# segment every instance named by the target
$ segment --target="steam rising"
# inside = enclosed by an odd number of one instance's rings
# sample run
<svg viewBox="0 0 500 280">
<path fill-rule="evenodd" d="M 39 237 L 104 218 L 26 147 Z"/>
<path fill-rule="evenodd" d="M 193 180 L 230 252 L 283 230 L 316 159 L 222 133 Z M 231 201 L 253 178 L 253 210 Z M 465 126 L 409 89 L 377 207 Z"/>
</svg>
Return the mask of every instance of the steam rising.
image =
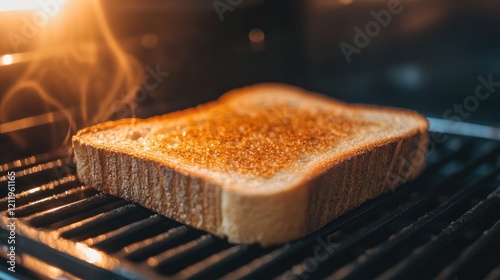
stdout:
<svg viewBox="0 0 500 280">
<path fill-rule="evenodd" d="M 63 143 L 53 143 L 53 145 L 69 145 L 70 136 L 79 128 L 108 119 L 118 107 L 132 102 L 135 93 L 134 89 L 140 84 L 143 74 L 142 68 L 138 62 L 126 53 L 118 43 L 106 19 L 100 0 L 88 0 L 86 1 L 68 1 L 59 15 L 41 29 L 35 40 L 34 58 L 25 71 L 8 91 L 0 104 L 0 121 L 4 123 L 40 114 L 58 111 L 68 122 Z M 26 146 L 33 142 L 25 134 L 17 133 L 12 135 L 19 144 Z M 56 133 L 54 127 L 51 133 Z"/>
</svg>

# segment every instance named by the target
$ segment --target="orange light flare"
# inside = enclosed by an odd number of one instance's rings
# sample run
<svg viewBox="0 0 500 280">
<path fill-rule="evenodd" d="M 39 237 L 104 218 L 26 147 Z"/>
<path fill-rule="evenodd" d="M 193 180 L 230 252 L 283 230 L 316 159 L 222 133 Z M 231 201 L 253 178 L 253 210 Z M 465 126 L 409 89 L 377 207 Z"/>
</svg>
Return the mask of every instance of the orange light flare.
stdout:
<svg viewBox="0 0 500 280">
<path fill-rule="evenodd" d="M 41 146 L 59 147 L 63 145 L 70 145 L 71 136 L 80 128 L 106 120 L 121 107 L 132 102 L 144 75 L 143 67 L 136 58 L 127 53 L 107 20 L 103 0 L 89 0 L 81 1 L 59 0 L 44 1 L 36 0 L 0 0 L 0 17 L 9 11 L 25 11 L 20 14 L 22 25 L 9 31 L 11 42 L 20 46 L 20 51 L 4 53 L 0 53 L 0 67 L 21 64 L 15 69 L 23 69 L 16 80 L 0 98 L 0 134 L 7 132 L 20 147 Z M 52 135 L 46 139 L 43 144 L 38 140 L 41 133 Z M 157 43 L 149 38 L 146 43 L 152 46 Z M 8 18 L 16 20 L 17 16 Z M 53 3 L 50 8 L 47 3 Z"/>
<path fill-rule="evenodd" d="M 265 49 L 265 41 L 266 37 L 264 32 L 262 29 L 258 28 L 254 28 L 250 30 L 248 35 L 252 50 L 255 51 L 261 51 Z"/>
<path fill-rule="evenodd" d="M 10 65 L 14 63 L 14 59 L 13 55 L 9 54 L 8 54 L 1 56 L 1 62 L 0 64 L 3 65 Z"/>
</svg>

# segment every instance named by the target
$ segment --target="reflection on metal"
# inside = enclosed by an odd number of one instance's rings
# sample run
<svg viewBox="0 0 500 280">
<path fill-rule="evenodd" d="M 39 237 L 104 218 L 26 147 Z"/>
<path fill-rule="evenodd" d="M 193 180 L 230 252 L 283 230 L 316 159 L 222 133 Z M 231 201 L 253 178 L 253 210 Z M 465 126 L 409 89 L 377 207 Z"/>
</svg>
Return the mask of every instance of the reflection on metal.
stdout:
<svg viewBox="0 0 500 280">
<path fill-rule="evenodd" d="M 62 279 L 66 280 L 80 279 L 73 275 L 54 266 L 40 260 L 28 254 L 23 254 L 21 264 L 28 269 L 32 271 L 41 275 L 45 275 L 52 279 Z"/>
<path fill-rule="evenodd" d="M 430 130 L 436 132 L 447 133 L 451 134 L 468 136 L 477 137 L 488 139 L 500 140 L 500 128 L 493 127 L 484 125 L 473 124 L 464 122 L 459 122 L 451 121 L 443 119 L 433 118 L 427 117 L 430 124 Z"/>
<path fill-rule="evenodd" d="M 61 121 L 67 119 L 67 115 L 73 111 L 70 109 L 62 110 L 43 114 L 29 117 L 9 122 L 0 124 L 0 134 L 5 133 L 11 132 L 19 130 L 52 123 L 57 121 Z"/>
<path fill-rule="evenodd" d="M 81 243 L 76 243 L 76 251 L 75 253 L 85 260 L 92 264 L 101 263 L 103 259 L 102 253 L 94 249 L 87 247 L 85 244 Z"/>
</svg>

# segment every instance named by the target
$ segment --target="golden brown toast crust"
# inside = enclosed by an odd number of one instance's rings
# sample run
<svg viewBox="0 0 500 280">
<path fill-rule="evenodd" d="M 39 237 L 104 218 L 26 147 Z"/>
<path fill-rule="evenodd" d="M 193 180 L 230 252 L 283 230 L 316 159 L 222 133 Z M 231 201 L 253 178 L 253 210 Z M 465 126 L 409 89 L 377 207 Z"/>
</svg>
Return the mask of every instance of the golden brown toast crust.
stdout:
<svg viewBox="0 0 500 280">
<path fill-rule="evenodd" d="M 230 241 L 241 243 L 259 243 L 265 246 L 294 240 L 320 227 L 349 210 L 417 176 L 424 167 L 424 160 L 415 161 L 415 152 L 426 153 L 428 123 L 420 114 L 409 111 L 360 105 L 350 105 L 318 95 L 307 93 L 300 89 L 282 85 L 264 84 L 231 91 L 216 102 L 190 109 L 144 120 L 128 119 L 103 123 L 81 130 L 73 138 L 78 174 L 82 181 L 101 190 L 138 203 L 176 220 L 221 236 L 227 236 Z M 289 91 L 299 100 L 331 106 L 356 114 L 372 113 L 376 115 L 382 112 L 410 120 L 409 129 L 403 133 L 375 139 L 368 144 L 350 147 L 348 153 L 340 153 L 320 159 L 314 166 L 303 171 L 295 182 L 282 189 L 259 189 L 246 191 L 243 186 L 224 185 L 220 178 L 213 178 L 197 170 L 160 161 L 133 149 L 127 151 L 88 140 L 86 136 L 119 127 L 178 120 L 190 117 L 200 111 L 217 110 L 217 107 L 267 90 Z M 178 153 L 164 153 L 170 156 L 218 170 L 233 170 L 241 174 L 260 177 L 271 177 L 293 163 L 299 152 L 312 153 L 322 150 L 327 143 L 342 141 L 356 128 L 371 125 L 372 121 L 349 119 L 349 126 L 344 127 L 334 121 L 343 116 L 325 115 L 325 108 L 316 110 L 319 128 L 314 126 L 314 115 L 288 108 L 285 117 L 286 123 L 280 125 L 278 116 L 264 110 L 256 114 L 249 124 L 235 110 L 217 118 L 188 137 L 192 141 L 179 150 L 186 154 L 194 146 L 202 146 L 203 152 L 194 152 L 184 158 Z M 256 142 L 267 149 L 268 159 L 265 152 L 247 161 L 237 163 L 213 162 L 209 159 L 199 160 L 203 156 L 219 153 L 215 160 L 226 159 L 235 153 L 243 160 L 244 152 Z M 204 142 L 212 130 L 229 122 L 233 122 L 225 128 L 234 135 Z M 225 140 L 240 141 L 249 137 L 253 139 L 234 152 L 220 149 Z M 169 137 L 182 137 L 182 131 L 167 134 L 155 149 L 169 143 Z M 276 139 L 264 140 L 251 131 L 263 135 L 274 131 Z M 281 148 L 289 152 L 283 156 L 273 154 Z M 271 144 L 276 143 L 281 133 L 284 141 L 273 148 Z M 219 149 L 210 149 L 210 144 L 219 144 Z M 328 130 L 336 131 L 328 138 Z M 274 98 L 260 96 L 261 100 Z M 309 147 L 301 148 L 300 142 Z M 285 128 L 294 128 L 292 133 Z M 240 126 L 245 126 L 238 134 Z M 391 179 L 395 174 L 398 180 Z M 261 166 L 253 169 L 260 162 Z"/>
<path fill-rule="evenodd" d="M 291 167 L 301 155 L 308 155 L 317 153 L 355 133 L 356 129 L 369 127 L 379 128 L 376 123 L 366 120 L 359 120 L 355 118 L 347 118 L 340 114 L 336 115 L 326 110 L 311 111 L 289 107 L 281 103 L 270 107 L 243 114 L 233 109 L 221 109 L 213 112 L 210 117 L 201 123 L 191 124 L 181 127 L 160 129 L 156 134 L 159 139 L 152 144 L 152 148 L 168 157 L 177 158 L 189 163 L 225 171 L 233 171 L 243 174 L 264 177 L 270 177 L 278 172 Z"/>
</svg>

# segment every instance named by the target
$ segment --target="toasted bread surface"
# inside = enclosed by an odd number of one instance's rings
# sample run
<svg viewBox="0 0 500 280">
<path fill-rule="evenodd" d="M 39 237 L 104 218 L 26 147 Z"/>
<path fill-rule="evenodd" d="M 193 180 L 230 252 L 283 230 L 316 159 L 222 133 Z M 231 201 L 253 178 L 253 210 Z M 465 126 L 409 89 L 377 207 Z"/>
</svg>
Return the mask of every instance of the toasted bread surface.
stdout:
<svg viewBox="0 0 500 280">
<path fill-rule="evenodd" d="M 73 139 L 78 175 L 82 181 L 101 190 L 138 203 L 188 225 L 205 230 L 238 243 L 259 243 L 265 246 L 291 241 L 319 228 L 338 216 L 368 200 L 377 196 L 418 175 L 424 167 L 428 125 L 424 117 L 412 111 L 359 105 L 350 105 L 293 87 L 276 84 L 261 84 L 231 91 L 217 101 L 190 109 L 144 120 L 127 119 L 99 124 L 79 131 Z"/>
</svg>

